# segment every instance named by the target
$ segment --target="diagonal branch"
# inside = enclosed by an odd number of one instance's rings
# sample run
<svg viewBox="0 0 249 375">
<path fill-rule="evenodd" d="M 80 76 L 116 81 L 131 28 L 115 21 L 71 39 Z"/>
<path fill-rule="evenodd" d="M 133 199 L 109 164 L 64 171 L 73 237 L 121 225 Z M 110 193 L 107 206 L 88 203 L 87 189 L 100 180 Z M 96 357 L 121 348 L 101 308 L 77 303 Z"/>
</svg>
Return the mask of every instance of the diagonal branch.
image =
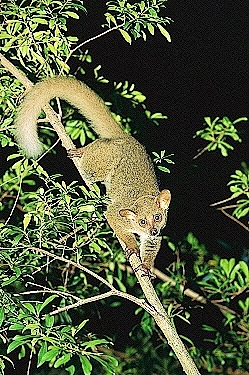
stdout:
<svg viewBox="0 0 249 375">
<path fill-rule="evenodd" d="M 233 216 L 231 215 L 227 212 L 226 212 L 224 208 L 223 207 L 221 208 L 217 208 L 217 210 L 219 210 L 226 216 L 241 226 L 247 231 L 249 231 L 249 227 L 244 224 Z"/>
<path fill-rule="evenodd" d="M 115 30 L 117 30 L 124 26 L 124 23 L 117 25 L 105 31 L 90 38 L 79 44 L 69 52 L 69 54 L 66 59 L 64 63 L 65 63 L 66 65 L 70 58 L 73 54 L 75 52 L 83 46 L 87 44 L 92 41 L 97 39 Z M 62 71 L 62 68 L 59 74 L 60 75 Z"/>
<path fill-rule="evenodd" d="M 31 249 L 34 251 L 39 252 L 39 253 L 52 258 L 69 264 L 81 270 L 95 278 L 105 285 L 111 290 L 111 294 L 109 295 L 116 295 L 123 298 L 127 299 L 133 302 L 143 308 L 149 313 L 151 314 L 153 308 L 143 300 L 142 300 L 127 293 L 122 292 L 118 290 L 104 278 L 77 262 L 75 262 L 62 256 L 59 256 L 50 252 L 46 250 L 34 247 L 30 247 L 27 249 Z M 95 297 L 95 300 L 100 299 L 98 295 L 82 301 L 82 304 L 90 302 L 92 302 Z M 107 297 L 106 295 L 105 298 Z"/>
</svg>

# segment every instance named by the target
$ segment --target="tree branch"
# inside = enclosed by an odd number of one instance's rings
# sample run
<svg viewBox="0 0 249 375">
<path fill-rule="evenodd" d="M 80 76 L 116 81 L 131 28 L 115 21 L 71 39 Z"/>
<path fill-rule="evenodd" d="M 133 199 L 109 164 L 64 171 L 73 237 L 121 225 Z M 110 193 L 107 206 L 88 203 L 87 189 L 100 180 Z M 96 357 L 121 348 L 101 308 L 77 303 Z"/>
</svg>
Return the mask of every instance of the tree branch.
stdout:
<svg viewBox="0 0 249 375">
<path fill-rule="evenodd" d="M 118 25 L 111 28 L 105 31 L 90 38 L 86 40 L 78 45 L 73 49 L 69 52 L 69 54 L 66 59 L 65 62 L 66 65 L 70 58 L 73 54 L 75 52 L 83 46 L 90 42 L 99 38 L 115 30 L 117 30 L 124 26 L 124 22 L 123 24 Z M 62 68 L 59 74 L 60 75 L 62 71 Z"/>
<path fill-rule="evenodd" d="M 226 212 L 224 208 L 223 207 L 221 208 L 217 208 L 217 210 L 219 210 L 226 216 L 241 226 L 247 231 L 249 231 L 249 227 L 248 227 L 240 221 L 233 216 Z"/>
<path fill-rule="evenodd" d="M 154 309 L 148 304 L 143 300 L 133 296 L 127 293 L 122 292 L 118 290 L 104 278 L 94 272 L 77 262 L 75 262 L 62 256 L 59 256 L 55 254 L 49 252 L 49 251 L 34 247 L 29 247 L 26 249 L 30 249 L 34 251 L 57 260 L 67 263 L 81 270 L 95 278 L 108 287 L 111 291 L 111 295 L 116 295 L 122 298 L 127 299 L 133 302 L 143 308 L 149 313 L 151 314 Z M 92 301 L 84 300 L 83 299 L 81 304 L 92 302 L 95 297 L 95 300 L 100 299 L 98 296 L 88 298 Z M 78 302 L 76 305 L 78 306 Z"/>
</svg>

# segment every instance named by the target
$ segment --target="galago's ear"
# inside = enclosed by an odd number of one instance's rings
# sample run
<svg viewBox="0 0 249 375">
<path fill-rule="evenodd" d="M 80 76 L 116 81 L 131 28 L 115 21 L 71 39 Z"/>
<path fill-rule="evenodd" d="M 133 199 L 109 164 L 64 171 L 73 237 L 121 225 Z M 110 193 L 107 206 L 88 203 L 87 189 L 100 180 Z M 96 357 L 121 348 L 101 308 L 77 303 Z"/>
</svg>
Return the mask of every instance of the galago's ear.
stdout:
<svg viewBox="0 0 249 375">
<path fill-rule="evenodd" d="M 166 210 L 168 207 L 170 203 L 171 199 L 171 194 L 169 190 L 165 189 L 166 190 L 162 190 L 156 198 L 156 203 L 158 206 L 158 207 Z"/>
<path fill-rule="evenodd" d="M 135 220 L 137 216 L 134 211 L 133 211 L 129 209 L 121 209 L 119 212 L 119 214 L 123 217 L 128 218 L 126 219 L 131 219 Z"/>
</svg>

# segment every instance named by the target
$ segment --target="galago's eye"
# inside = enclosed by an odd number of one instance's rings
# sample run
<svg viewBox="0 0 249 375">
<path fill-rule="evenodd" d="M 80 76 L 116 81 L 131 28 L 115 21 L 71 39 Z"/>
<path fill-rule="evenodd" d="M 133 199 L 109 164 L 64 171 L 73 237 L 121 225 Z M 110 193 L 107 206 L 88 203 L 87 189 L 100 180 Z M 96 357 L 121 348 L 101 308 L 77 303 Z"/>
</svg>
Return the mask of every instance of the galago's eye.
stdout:
<svg viewBox="0 0 249 375">
<path fill-rule="evenodd" d="M 158 214 L 154 215 L 154 219 L 157 223 L 158 222 L 162 220 L 162 215 L 161 214 Z"/>
<path fill-rule="evenodd" d="M 143 227 L 144 226 L 145 226 L 147 222 L 146 219 L 142 219 L 139 221 L 139 225 Z"/>
</svg>

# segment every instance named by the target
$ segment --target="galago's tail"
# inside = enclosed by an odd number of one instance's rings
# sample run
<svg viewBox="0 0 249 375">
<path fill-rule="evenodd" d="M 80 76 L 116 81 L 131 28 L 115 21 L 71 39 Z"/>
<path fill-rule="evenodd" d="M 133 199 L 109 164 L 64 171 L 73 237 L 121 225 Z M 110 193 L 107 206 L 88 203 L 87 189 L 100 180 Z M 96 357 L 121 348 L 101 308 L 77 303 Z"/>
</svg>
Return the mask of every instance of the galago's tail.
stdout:
<svg viewBox="0 0 249 375">
<path fill-rule="evenodd" d="M 87 85 L 72 78 L 66 77 L 56 77 L 54 78 L 49 78 L 34 85 L 28 92 L 19 108 L 15 122 L 16 130 L 16 138 L 19 145 L 25 152 L 28 157 L 36 158 L 42 151 L 42 145 L 38 138 L 37 129 L 37 120 L 41 112 L 44 105 L 48 104 L 51 99 L 58 97 L 68 102 L 79 110 L 89 121 L 91 126 L 100 138 L 119 138 L 124 136 L 125 134 L 119 125 L 112 116 L 109 110 L 104 103 Z"/>
</svg>

